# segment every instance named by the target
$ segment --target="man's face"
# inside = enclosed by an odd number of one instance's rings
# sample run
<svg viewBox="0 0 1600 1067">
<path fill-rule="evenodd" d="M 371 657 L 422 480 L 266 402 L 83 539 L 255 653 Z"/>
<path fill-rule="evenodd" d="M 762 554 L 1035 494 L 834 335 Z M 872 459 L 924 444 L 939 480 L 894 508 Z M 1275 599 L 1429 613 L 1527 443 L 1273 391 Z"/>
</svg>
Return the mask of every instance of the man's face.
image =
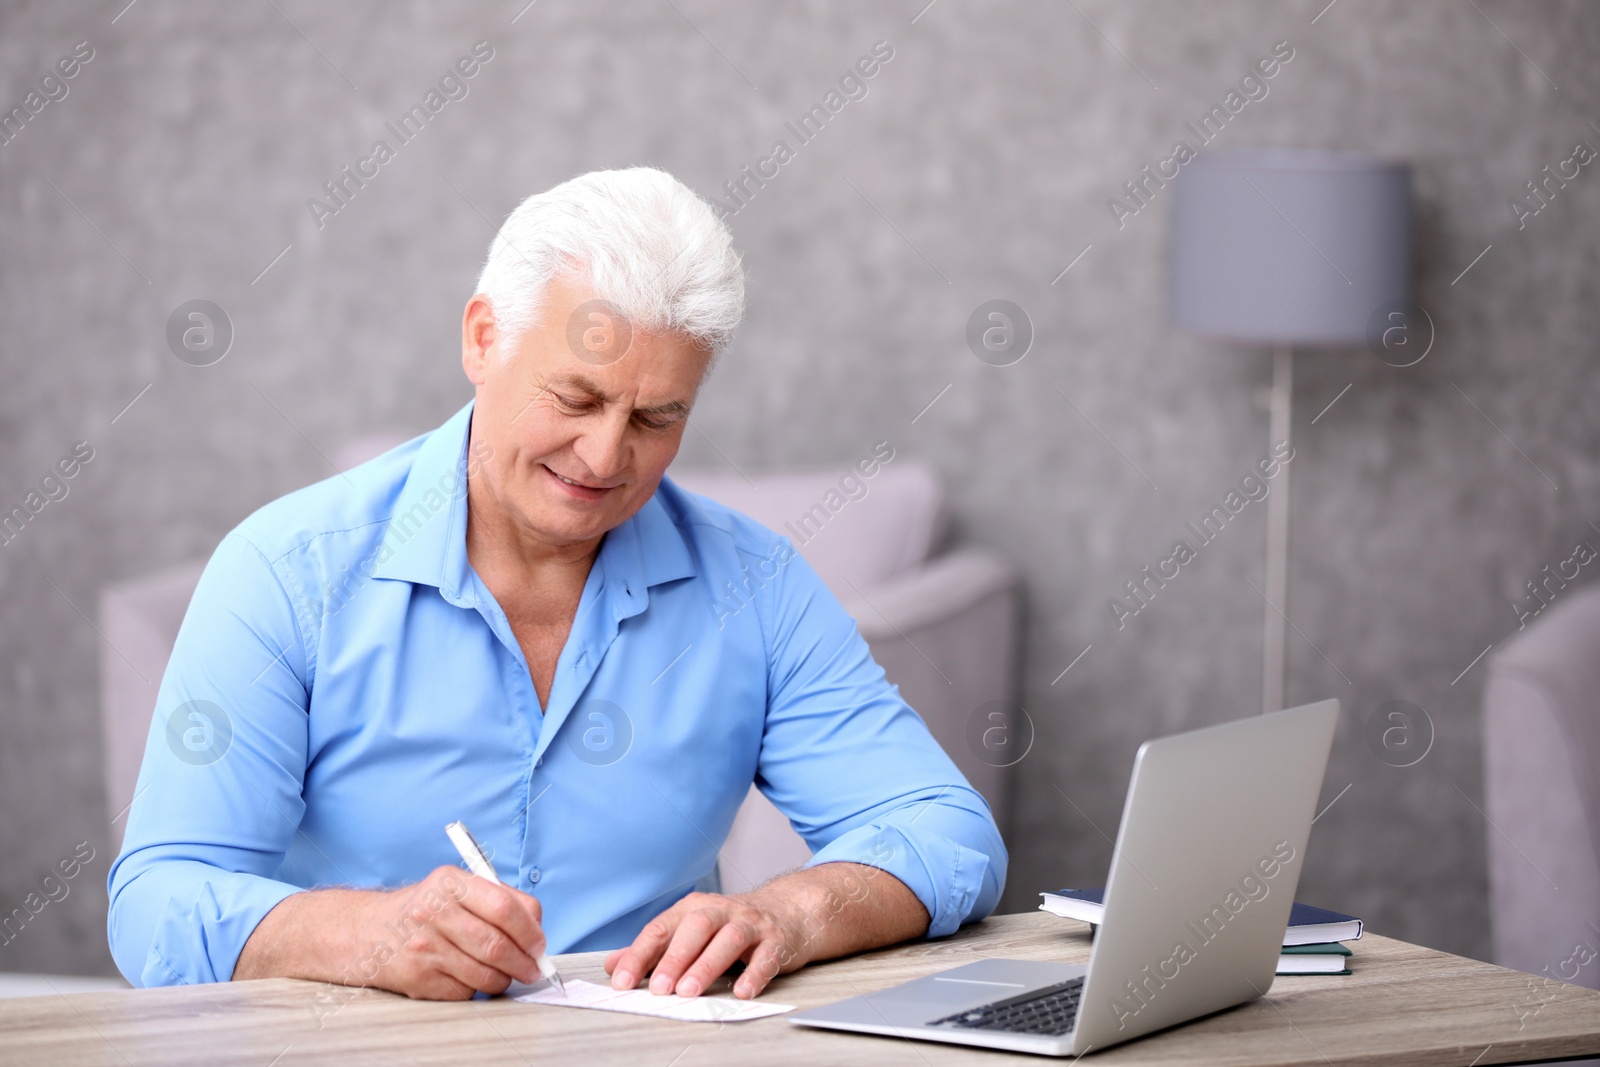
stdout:
<svg viewBox="0 0 1600 1067">
<path fill-rule="evenodd" d="M 476 296 L 468 304 L 464 318 L 463 364 L 477 391 L 471 439 L 492 448 L 492 458 L 480 468 L 488 499 L 508 517 L 524 538 L 555 547 L 589 544 L 630 518 L 650 499 L 677 452 L 692 402 L 708 365 L 709 353 L 680 334 L 656 335 L 628 330 L 627 324 L 614 320 L 586 284 L 558 278 L 548 286 L 537 323 L 515 339 L 499 333 L 486 300 Z"/>
</svg>

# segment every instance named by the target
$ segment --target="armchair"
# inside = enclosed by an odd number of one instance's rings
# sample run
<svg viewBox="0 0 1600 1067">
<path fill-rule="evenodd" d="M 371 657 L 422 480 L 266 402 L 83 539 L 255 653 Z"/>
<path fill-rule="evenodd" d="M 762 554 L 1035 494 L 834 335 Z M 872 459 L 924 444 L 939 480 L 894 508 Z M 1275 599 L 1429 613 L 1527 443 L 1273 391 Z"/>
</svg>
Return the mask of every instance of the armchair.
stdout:
<svg viewBox="0 0 1600 1067">
<path fill-rule="evenodd" d="M 1492 926 L 1496 963 L 1600 989 L 1600 880 L 1600 587 L 1592 586 L 1565 594 L 1491 657 L 1483 704 L 1485 792 Z"/>
</svg>

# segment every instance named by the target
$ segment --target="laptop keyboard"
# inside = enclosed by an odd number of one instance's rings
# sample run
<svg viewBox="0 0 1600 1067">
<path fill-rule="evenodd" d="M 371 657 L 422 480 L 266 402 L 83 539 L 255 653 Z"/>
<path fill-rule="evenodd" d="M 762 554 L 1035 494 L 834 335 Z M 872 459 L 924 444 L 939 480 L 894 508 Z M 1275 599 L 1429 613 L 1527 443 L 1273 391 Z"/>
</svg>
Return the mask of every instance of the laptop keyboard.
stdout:
<svg viewBox="0 0 1600 1067">
<path fill-rule="evenodd" d="M 1078 977 L 1065 982 L 972 1009 L 931 1022 L 927 1026 L 1057 1036 L 1064 1035 L 1074 1030 L 1084 978 Z"/>
</svg>

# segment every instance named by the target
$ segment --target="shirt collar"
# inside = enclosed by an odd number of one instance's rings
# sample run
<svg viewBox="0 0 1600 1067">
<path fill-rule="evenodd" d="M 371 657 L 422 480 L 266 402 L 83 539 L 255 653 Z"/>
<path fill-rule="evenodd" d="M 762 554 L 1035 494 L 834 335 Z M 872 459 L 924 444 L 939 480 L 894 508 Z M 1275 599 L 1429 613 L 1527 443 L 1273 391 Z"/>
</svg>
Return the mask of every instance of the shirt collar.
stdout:
<svg viewBox="0 0 1600 1067">
<path fill-rule="evenodd" d="M 616 619 L 626 618 L 645 610 L 649 587 L 692 576 L 696 573 L 683 533 L 665 506 L 659 489 L 634 516 L 608 533 L 602 543 L 596 563 L 614 598 Z"/>
<path fill-rule="evenodd" d="M 373 576 L 436 586 L 449 601 L 459 604 L 470 587 L 466 550 L 468 446 L 474 404 L 470 402 L 423 441 L 392 511 Z M 595 564 L 616 603 L 615 618 L 622 619 L 644 611 L 650 587 L 696 574 L 685 537 L 657 491 L 635 515 L 605 535 Z"/>
</svg>

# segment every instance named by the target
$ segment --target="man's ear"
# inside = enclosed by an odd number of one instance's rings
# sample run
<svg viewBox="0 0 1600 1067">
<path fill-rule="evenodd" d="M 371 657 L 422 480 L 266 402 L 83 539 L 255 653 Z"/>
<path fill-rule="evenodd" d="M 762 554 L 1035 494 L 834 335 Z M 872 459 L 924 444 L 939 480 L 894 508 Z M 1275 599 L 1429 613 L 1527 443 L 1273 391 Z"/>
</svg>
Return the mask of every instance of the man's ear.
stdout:
<svg viewBox="0 0 1600 1067">
<path fill-rule="evenodd" d="M 473 295 L 465 307 L 462 326 L 462 366 L 467 377 L 476 387 L 485 383 L 491 362 L 500 358 L 499 347 L 501 337 L 489 299 L 482 293 Z"/>
</svg>

